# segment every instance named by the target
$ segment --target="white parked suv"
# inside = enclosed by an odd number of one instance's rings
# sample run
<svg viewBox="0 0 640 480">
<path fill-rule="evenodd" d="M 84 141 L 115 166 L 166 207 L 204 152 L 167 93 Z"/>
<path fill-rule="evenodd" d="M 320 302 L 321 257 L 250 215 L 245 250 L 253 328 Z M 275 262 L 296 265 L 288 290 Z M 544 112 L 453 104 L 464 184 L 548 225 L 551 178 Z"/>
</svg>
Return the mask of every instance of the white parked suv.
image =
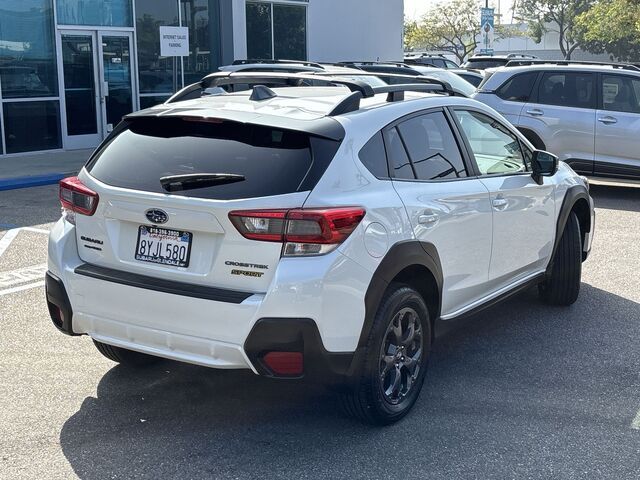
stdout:
<svg viewBox="0 0 640 480">
<path fill-rule="evenodd" d="M 536 148 L 550 151 L 567 163 L 577 172 L 585 175 L 618 179 L 640 180 L 640 157 L 637 140 L 640 133 L 640 68 L 632 65 L 587 63 L 567 61 L 520 60 L 512 61 L 505 67 L 487 71 L 484 81 L 472 97 L 490 106 L 502 114 L 526 136 Z"/>
<path fill-rule="evenodd" d="M 415 402 L 423 384 L 436 322 L 465 316 L 535 283 L 546 301 L 567 306 L 577 300 L 582 264 L 590 251 L 594 228 L 593 206 L 586 181 L 554 156 L 537 150 L 500 115 L 477 101 L 443 94 L 442 85 L 399 85 L 374 88 L 360 81 L 337 86 L 269 88 L 257 85 L 248 91 L 176 101 L 129 115 L 95 152 L 78 176 L 60 181 L 63 216 L 50 233 L 46 297 L 54 325 L 68 335 L 90 335 L 101 354 L 124 365 L 144 366 L 162 357 L 215 368 L 250 369 L 257 374 L 277 378 L 312 378 L 335 386 L 349 412 L 371 423 L 390 423 L 403 417 Z M 253 83 L 249 74 L 230 77 L 228 81 Z"/>
</svg>

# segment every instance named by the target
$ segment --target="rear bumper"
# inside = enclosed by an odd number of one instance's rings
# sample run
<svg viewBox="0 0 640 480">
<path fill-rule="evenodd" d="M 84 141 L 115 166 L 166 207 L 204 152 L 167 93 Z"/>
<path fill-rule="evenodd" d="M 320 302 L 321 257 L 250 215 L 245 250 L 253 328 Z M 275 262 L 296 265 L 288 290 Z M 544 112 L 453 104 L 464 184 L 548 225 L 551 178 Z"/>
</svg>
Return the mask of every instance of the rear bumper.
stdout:
<svg viewBox="0 0 640 480">
<path fill-rule="evenodd" d="M 52 231 L 49 243 L 48 299 L 52 305 L 61 306 L 69 313 L 62 322 L 51 316 L 57 328 L 70 335 L 88 335 L 100 342 L 148 354 L 215 368 L 245 368 L 266 376 L 274 376 L 261 359 L 267 351 L 295 351 L 304 353 L 304 377 L 343 375 L 348 372 L 364 321 L 364 298 L 359 297 L 371 277 L 368 272 L 336 251 L 332 258 L 328 256 L 309 259 L 314 265 L 305 265 L 306 259 L 295 259 L 295 263 L 282 261 L 268 292 L 255 294 L 179 284 L 84 263 L 78 256 L 74 227 L 61 220 Z M 349 276 L 351 284 L 345 282 L 345 275 Z"/>
<path fill-rule="evenodd" d="M 45 276 L 45 292 L 48 309 L 54 326 L 60 331 L 68 335 L 77 335 L 72 328 L 72 323 L 73 311 L 66 290 L 62 281 L 56 276 L 48 271 Z"/>
</svg>

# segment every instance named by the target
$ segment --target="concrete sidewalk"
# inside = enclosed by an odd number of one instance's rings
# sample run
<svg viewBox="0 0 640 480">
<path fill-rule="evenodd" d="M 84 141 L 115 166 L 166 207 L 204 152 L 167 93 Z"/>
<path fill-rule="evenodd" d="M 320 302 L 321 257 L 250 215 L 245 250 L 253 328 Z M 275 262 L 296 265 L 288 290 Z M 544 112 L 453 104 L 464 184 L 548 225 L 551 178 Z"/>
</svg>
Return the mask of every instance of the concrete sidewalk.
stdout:
<svg viewBox="0 0 640 480">
<path fill-rule="evenodd" d="M 78 172 L 92 153 L 93 149 L 78 150 L 38 153 L 0 158 L 0 190 L 4 190 L 50 184 L 56 182 L 60 179 Z"/>
</svg>

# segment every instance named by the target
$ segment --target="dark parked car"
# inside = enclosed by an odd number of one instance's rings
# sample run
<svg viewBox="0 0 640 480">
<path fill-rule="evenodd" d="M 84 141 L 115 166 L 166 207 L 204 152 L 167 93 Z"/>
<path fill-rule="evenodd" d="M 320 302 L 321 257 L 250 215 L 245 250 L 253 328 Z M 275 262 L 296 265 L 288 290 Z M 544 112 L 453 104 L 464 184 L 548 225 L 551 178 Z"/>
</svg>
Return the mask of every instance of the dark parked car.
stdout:
<svg viewBox="0 0 640 480">
<path fill-rule="evenodd" d="M 459 68 L 459 65 L 441 54 L 417 53 L 409 53 L 405 55 L 404 62 L 407 64 L 416 64 L 447 69 L 455 69 Z"/>
<path fill-rule="evenodd" d="M 475 55 L 467 60 L 462 66 L 464 68 L 470 68 L 480 70 L 491 68 L 504 66 L 509 62 L 513 60 L 526 59 L 534 59 L 538 58 L 532 55 L 518 54 L 510 54 L 506 55 Z"/>
</svg>

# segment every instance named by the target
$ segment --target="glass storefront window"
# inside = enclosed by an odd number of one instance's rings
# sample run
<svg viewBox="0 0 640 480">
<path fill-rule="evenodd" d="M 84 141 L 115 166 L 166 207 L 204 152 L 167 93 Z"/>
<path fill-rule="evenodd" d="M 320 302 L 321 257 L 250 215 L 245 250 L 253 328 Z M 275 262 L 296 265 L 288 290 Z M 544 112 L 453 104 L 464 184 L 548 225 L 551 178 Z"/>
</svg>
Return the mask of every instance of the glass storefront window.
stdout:
<svg viewBox="0 0 640 480">
<path fill-rule="evenodd" d="M 171 96 L 169 95 L 162 95 L 158 96 L 140 96 L 140 108 L 143 109 L 149 108 L 156 105 L 163 103 Z"/>
<path fill-rule="evenodd" d="M 3 98 L 48 97 L 58 95 L 56 66 L 52 0 L 1 0 L 0 5 L 0 80 Z"/>
<path fill-rule="evenodd" d="M 273 27 L 274 49 L 274 58 L 283 59 L 306 60 L 307 56 L 306 33 L 306 7 L 287 5 L 273 4 Z"/>
<path fill-rule="evenodd" d="M 160 45 L 159 26 L 178 26 L 178 1 L 136 0 L 136 18 L 139 79 L 140 93 L 174 93 L 174 61 L 172 57 L 160 57 Z M 175 77 L 178 78 L 179 71 L 176 67 Z"/>
<path fill-rule="evenodd" d="M 260 3 L 246 2 L 246 21 L 247 43 L 247 58 L 252 59 L 268 59 L 273 58 L 271 30 L 271 4 L 267 3 Z"/>
<path fill-rule="evenodd" d="M 218 3 L 208 0 L 180 0 L 182 25 L 189 28 L 189 56 L 183 57 L 184 71 L 184 84 L 188 85 L 201 80 L 203 76 L 215 70 L 218 65 L 217 57 L 214 49 L 218 48 L 217 42 L 214 43 L 215 34 L 211 34 L 210 29 L 215 23 L 215 11 Z M 212 18 L 210 23 L 210 14 Z"/>
<path fill-rule="evenodd" d="M 106 26 L 129 27 L 133 26 L 131 0 L 103 0 L 99 1 L 93 0 L 57 0 L 57 6 L 58 24 L 63 25 L 87 25 Z"/>
<path fill-rule="evenodd" d="M 306 23 L 306 6 L 260 2 L 246 2 L 247 55 L 248 59 L 268 59 L 272 58 L 281 59 L 306 60 L 307 56 Z"/>
<path fill-rule="evenodd" d="M 3 108 L 5 121 L 5 139 L 7 153 L 15 153 L 42 150 L 57 149 L 62 147 L 61 140 L 59 101 L 28 101 L 26 102 L 16 102 L 4 103 Z"/>
</svg>

